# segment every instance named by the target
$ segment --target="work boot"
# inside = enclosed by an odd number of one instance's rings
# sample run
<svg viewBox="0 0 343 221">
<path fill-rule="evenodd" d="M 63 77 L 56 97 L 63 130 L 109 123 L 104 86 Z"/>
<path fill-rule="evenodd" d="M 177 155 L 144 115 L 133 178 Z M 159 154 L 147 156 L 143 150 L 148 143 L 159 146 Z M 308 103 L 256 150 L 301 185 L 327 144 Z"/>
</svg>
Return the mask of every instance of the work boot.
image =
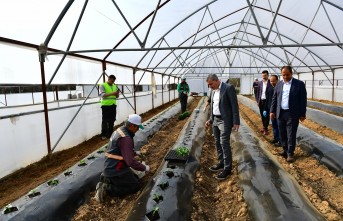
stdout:
<svg viewBox="0 0 343 221">
<path fill-rule="evenodd" d="M 102 182 L 98 182 L 98 184 L 96 186 L 96 191 L 95 198 L 97 202 L 102 203 L 104 202 L 104 197 L 106 193 L 104 186 L 106 185 Z"/>
<path fill-rule="evenodd" d="M 284 151 L 280 151 L 282 152 L 278 152 L 278 155 L 283 157 L 286 158 L 287 158 L 287 153 Z"/>
<path fill-rule="evenodd" d="M 295 159 L 293 155 L 288 155 L 287 159 L 285 160 L 290 163 L 291 163 L 295 161 Z"/>
<path fill-rule="evenodd" d="M 224 168 L 224 165 L 219 163 L 216 165 L 214 165 L 209 168 L 210 171 L 216 172 Z"/>
<path fill-rule="evenodd" d="M 229 170 L 223 170 L 216 178 L 219 180 L 223 180 L 228 178 L 231 174 L 231 171 Z"/>
</svg>

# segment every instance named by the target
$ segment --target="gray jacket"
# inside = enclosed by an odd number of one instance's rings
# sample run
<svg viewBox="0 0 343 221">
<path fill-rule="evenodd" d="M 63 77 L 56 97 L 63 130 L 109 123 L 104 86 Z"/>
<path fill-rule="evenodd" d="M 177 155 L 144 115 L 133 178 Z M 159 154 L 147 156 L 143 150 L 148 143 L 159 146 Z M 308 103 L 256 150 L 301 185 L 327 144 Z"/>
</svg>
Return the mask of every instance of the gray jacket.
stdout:
<svg viewBox="0 0 343 221">
<path fill-rule="evenodd" d="M 222 120 L 223 120 L 225 125 L 227 125 L 231 127 L 233 127 L 233 125 L 240 125 L 239 111 L 237 97 L 235 89 L 233 85 L 222 82 L 221 85 L 220 91 L 219 108 L 221 115 Z M 213 97 L 214 93 L 212 93 L 211 96 L 211 110 L 210 123 L 212 124 L 214 119 L 213 112 Z"/>
</svg>

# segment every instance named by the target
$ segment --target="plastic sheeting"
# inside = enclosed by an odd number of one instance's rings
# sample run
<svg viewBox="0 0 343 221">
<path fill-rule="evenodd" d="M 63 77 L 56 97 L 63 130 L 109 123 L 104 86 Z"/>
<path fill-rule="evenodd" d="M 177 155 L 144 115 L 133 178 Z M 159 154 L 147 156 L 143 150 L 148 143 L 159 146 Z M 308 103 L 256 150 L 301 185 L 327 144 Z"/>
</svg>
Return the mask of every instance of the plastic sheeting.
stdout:
<svg viewBox="0 0 343 221">
<path fill-rule="evenodd" d="M 323 112 L 324 111 L 317 110 L 310 108 L 307 107 L 306 117 L 311 120 L 319 124 L 338 132 L 338 133 L 343 134 L 343 117 L 339 117 L 334 115 Z M 343 114 L 343 112 L 340 113 Z"/>
<path fill-rule="evenodd" d="M 84 159 L 86 165 L 82 167 L 78 166 L 79 162 L 68 170 L 73 172 L 69 177 L 62 174 L 54 178 L 59 181 L 58 185 L 54 187 L 50 187 L 45 183 L 34 189 L 42 194 L 33 198 L 29 198 L 25 196 L 13 202 L 11 206 L 16 206 L 19 210 L 15 212 L 0 216 L 0 221 L 17 220 L 33 221 L 64 220 L 69 220 L 77 208 L 89 198 L 89 193 L 94 190 L 103 169 L 104 153 L 97 153 L 97 150 Z M 139 149 L 143 145 L 147 143 L 148 137 L 158 131 L 169 119 L 180 111 L 180 104 L 178 103 L 143 123 L 144 127 L 144 130 L 139 130 L 134 138 L 135 144 L 135 149 Z M 90 157 L 96 157 L 93 159 L 87 159 Z M 103 146 L 100 150 L 104 150 Z"/>
<path fill-rule="evenodd" d="M 272 155 L 263 150 L 263 146 L 254 135 L 253 131 L 247 127 L 245 121 L 241 119 L 240 131 L 232 133 L 232 145 L 234 157 L 238 164 L 238 172 L 240 180 L 240 184 L 244 189 L 243 197 L 248 205 L 248 209 L 254 220 L 272 221 L 281 220 L 287 221 L 300 220 L 304 221 L 321 220 L 325 220 L 321 215 L 311 204 L 298 184 L 291 177 L 277 162 Z"/>
<path fill-rule="evenodd" d="M 322 163 L 332 170 L 339 176 L 343 176 L 343 146 L 335 142 L 328 138 L 324 137 L 301 125 L 299 125 L 297 132 L 297 141 L 300 147 L 311 154 L 314 154 L 315 157 L 318 158 L 320 163 Z M 239 101 L 245 105 L 251 108 L 255 113 L 260 114 L 256 103 L 248 98 L 242 96 L 238 96 Z"/>
<path fill-rule="evenodd" d="M 150 213 L 154 208 L 158 207 L 158 212 L 161 220 L 189 220 L 191 216 L 191 203 L 195 173 L 199 165 L 199 157 L 201 153 L 201 148 L 204 141 L 205 129 L 204 125 L 207 118 L 207 112 L 205 113 L 199 111 L 205 104 L 205 99 L 202 99 L 195 110 L 182 130 L 175 144 L 171 149 L 174 150 L 180 146 L 189 148 L 191 150 L 188 161 L 184 164 L 171 161 L 163 161 L 156 175 L 150 183 L 145 188 L 136 202 L 126 220 L 131 221 L 140 221 L 147 220 L 146 214 Z M 169 182 L 169 187 L 163 190 L 159 185 L 166 182 Z M 153 197 L 157 195 L 162 196 L 163 200 L 159 202 L 155 201 Z"/>
<path fill-rule="evenodd" d="M 308 106 L 313 106 L 311 107 L 317 108 L 334 113 L 343 115 L 343 106 L 336 106 L 331 104 L 327 104 L 319 102 L 313 101 L 308 100 L 308 102 L 307 100 Z"/>
</svg>

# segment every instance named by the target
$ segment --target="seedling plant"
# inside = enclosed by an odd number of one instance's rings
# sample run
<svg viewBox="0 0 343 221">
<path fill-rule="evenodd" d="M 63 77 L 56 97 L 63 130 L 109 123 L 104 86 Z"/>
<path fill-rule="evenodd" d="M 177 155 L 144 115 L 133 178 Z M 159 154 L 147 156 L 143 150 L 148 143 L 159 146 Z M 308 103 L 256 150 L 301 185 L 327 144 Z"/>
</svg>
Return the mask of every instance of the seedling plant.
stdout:
<svg viewBox="0 0 343 221">
<path fill-rule="evenodd" d="M 178 147 L 176 150 L 177 155 L 184 157 L 188 156 L 190 152 L 190 150 L 186 147 Z"/>
<path fill-rule="evenodd" d="M 50 186 L 54 186 L 58 185 L 59 181 L 57 180 L 51 180 L 46 183 Z"/>
</svg>

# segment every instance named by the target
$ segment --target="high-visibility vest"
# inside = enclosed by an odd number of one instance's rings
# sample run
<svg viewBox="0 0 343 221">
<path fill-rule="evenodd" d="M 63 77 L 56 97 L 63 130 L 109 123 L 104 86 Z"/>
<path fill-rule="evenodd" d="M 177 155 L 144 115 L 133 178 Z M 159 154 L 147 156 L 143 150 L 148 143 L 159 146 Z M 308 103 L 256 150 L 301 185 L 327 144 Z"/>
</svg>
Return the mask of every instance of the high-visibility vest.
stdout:
<svg viewBox="0 0 343 221">
<path fill-rule="evenodd" d="M 112 95 L 113 96 L 103 97 L 102 96 L 101 105 L 104 106 L 110 106 L 114 104 L 115 106 L 116 104 L 116 96 Z M 106 81 L 103 85 L 105 90 L 106 95 L 107 94 L 110 93 L 115 92 L 117 91 L 117 87 L 114 83 L 111 87 Z"/>
</svg>

